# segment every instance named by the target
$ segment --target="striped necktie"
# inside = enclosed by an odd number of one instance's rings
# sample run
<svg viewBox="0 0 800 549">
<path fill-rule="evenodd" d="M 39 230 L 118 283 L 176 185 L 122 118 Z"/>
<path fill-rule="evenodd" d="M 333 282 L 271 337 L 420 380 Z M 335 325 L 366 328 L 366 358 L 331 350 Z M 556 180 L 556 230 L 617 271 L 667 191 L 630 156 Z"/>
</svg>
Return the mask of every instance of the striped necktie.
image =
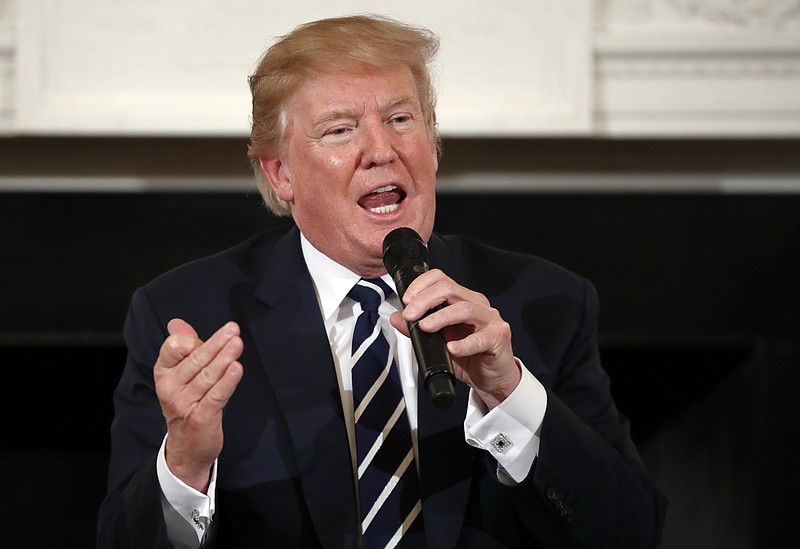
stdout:
<svg viewBox="0 0 800 549">
<path fill-rule="evenodd" d="M 393 291 L 380 279 L 365 280 L 361 279 L 347 295 L 361 304 L 362 312 L 357 319 L 352 344 L 352 378 L 355 419 L 359 496 L 362 521 L 363 548 L 368 549 L 387 547 L 424 547 L 418 477 L 403 394 L 394 360 L 394 351 L 381 331 L 378 309 L 381 303 Z"/>
</svg>

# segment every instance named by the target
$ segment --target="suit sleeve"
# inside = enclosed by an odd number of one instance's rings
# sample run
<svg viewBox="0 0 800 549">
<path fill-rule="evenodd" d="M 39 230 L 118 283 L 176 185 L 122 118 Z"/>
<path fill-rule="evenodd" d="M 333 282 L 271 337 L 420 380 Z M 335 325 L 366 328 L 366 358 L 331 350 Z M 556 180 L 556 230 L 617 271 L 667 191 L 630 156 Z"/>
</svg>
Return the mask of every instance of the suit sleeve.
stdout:
<svg viewBox="0 0 800 549">
<path fill-rule="evenodd" d="M 609 391 L 609 380 L 601 365 L 596 336 L 598 305 L 596 292 L 590 283 L 583 281 L 581 314 L 570 339 L 546 385 L 548 402 L 542 426 L 539 453 L 532 472 L 524 482 L 510 490 L 520 514 L 532 535 L 545 547 L 616 547 L 645 548 L 658 546 L 666 502 L 649 480 L 630 437 L 628 420 L 618 412 Z M 521 357 L 527 363 L 536 361 Z"/>
<path fill-rule="evenodd" d="M 144 290 L 140 289 L 134 294 L 124 329 L 124 336 L 128 351 L 127 361 L 119 384 L 114 394 L 115 417 L 111 429 L 111 452 L 108 480 L 108 492 L 99 512 L 97 545 L 101 548 L 170 548 L 161 503 L 161 492 L 156 473 L 156 458 L 166 427 L 155 391 L 152 369 L 160 347 L 166 336 L 164 325 L 158 318 Z"/>
</svg>

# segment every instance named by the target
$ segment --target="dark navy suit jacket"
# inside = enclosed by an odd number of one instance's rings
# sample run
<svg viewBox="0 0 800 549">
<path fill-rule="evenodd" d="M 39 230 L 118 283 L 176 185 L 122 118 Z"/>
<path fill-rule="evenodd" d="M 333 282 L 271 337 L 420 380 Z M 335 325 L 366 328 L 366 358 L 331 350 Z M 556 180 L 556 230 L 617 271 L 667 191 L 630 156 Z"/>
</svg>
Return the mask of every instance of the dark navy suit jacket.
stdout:
<svg viewBox="0 0 800 549">
<path fill-rule="evenodd" d="M 356 499 L 349 446 L 335 368 L 312 283 L 300 249 L 299 231 L 293 226 L 262 234 L 226 252 L 179 267 L 135 292 L 124 331 L 129 357 L 116 393 L 108 494 L 100 510 L 98 540 L 100 547 L 168 547 L 154 460 L 166 429 L 154 388 L 152 370 L 170 318 L 181 317 L 193 325 L 204 340 L 229 319 L 239 323 L 244 343 L 244 377 L 224 412 L 224 447 L 219 458 L 216 512 L 207 540 L 214 547 L 349 548 L 358 547 Z M 597 305 L 596 293 L 590 283 L 542 259 L 497 250 L 464 237 L 444 237 L 434 234 L 429 244 L 431 264 L 465 286 L 485 294 L 511 326 L 514 352 L 548 390 L 548 403 L 541 434 L 541 449 L 528 478 L 517 486 L 505 486 L 496 479 L 496 464 L 488 453 L 465 444 L 463 430 L 468 388 L 459 383 L 456 405 L 444 411 L 433 407 L 426 393 L 419 396 L 419 468 L 428 548 L 573 547 L 650 547 L 657 544 L 666 503 L 648 479 L 629 436 L 628 425 L 612 401 L 595 340 Z"/>
</svg>

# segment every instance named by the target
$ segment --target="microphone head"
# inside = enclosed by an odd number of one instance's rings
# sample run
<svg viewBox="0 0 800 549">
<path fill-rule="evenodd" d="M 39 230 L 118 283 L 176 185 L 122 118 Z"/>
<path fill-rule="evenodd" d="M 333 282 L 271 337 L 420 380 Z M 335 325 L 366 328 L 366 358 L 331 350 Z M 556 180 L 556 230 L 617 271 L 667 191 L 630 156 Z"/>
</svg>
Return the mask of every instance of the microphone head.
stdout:
<svg viewBox="0 0 800 549">
<path fill-rule="evenodd" d="M 383 262 L 389 274 L 393 276 L 399 267 L 404 264 L 419 265 L 424 265 L 427 271 L 428 254 L 428 250 L 418 233 L 410 228 L 404 227 L 400 227 L 387 234 L 383 242 Z"/>
</svg>

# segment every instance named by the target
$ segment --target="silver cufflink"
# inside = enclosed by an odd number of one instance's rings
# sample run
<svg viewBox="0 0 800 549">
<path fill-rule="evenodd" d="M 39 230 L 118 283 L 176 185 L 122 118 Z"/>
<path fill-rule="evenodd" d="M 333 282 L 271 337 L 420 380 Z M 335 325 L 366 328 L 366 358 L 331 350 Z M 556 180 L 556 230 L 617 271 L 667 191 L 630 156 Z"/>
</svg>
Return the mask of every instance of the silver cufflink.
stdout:
<svg viewBox="0 0 800 549">
<path fill-rule="evenodd" d="M 201 519 L 199 511 L 196 509 L 191 512 L 191 517 L 193 521 L 200 530 L 204 530 L 204 525 Z"/>
<path fill-rule="evenodd" d="M 491 439 L 490 443 L 495 450 L 504 455 L 509 449 L 513 447 L 513 443 L 507 436 L 502 433 L 498 433 L 495 437 Z"/>
</svg>

